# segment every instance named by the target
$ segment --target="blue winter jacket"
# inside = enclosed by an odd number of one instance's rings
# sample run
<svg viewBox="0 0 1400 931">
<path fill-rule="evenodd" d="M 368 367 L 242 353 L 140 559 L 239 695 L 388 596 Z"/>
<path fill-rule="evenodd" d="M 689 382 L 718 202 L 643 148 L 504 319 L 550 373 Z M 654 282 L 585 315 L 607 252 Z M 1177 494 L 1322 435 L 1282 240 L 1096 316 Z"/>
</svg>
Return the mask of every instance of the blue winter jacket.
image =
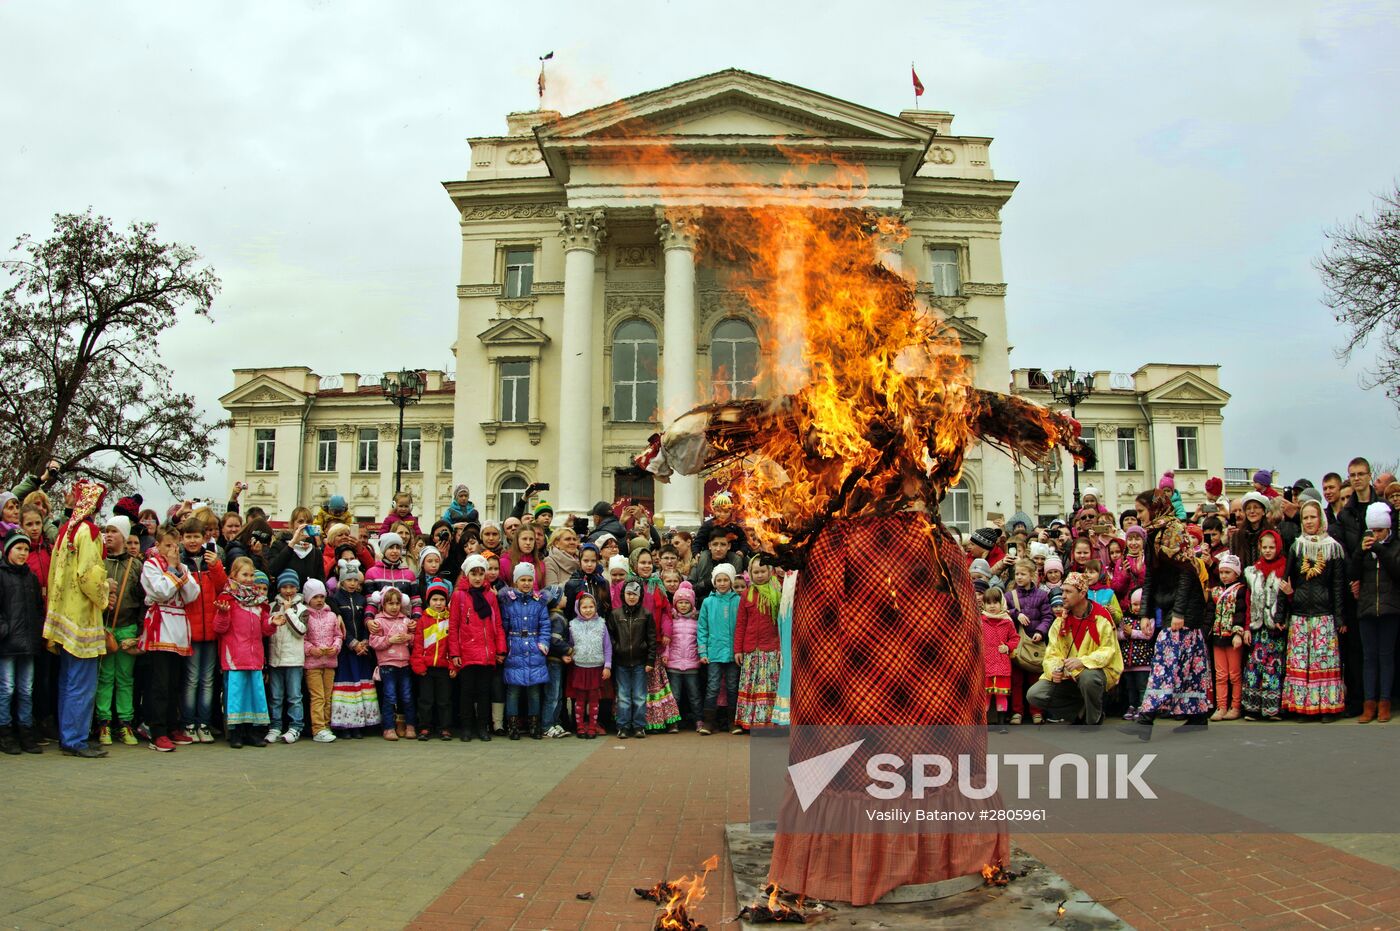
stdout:
<svg viewBox="0 0 1400 931">
<path fill-rule="evenodd" d="M 503 628 L 507 642 L 507 654 L 503 670 L 504 680 L 507 685 L 525 686 L 545 684 L 549 678 L 547 658 L 540 648 L 550 646 L 552 626 L 547 605 L 537 594 L 525 595 L 514 589 L 503 589 L 498 596 Z"/>
<path fill-rule="evenodd" d="M 734 639 L 740 600 L 739 595 L 732 590 L 725 593 L 712 592 L 703 599 L 698 618 L 697 641 L 699 656 L 710 662 L 734 662 Z"/>
</svg>

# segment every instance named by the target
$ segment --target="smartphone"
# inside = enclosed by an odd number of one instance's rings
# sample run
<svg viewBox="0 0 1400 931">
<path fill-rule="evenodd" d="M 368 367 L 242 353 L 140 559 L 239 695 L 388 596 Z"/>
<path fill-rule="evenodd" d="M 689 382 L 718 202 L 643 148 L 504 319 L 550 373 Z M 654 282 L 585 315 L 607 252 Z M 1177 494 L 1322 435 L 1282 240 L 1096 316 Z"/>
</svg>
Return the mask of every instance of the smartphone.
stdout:
<svg viewBox="0 0 1400 931">
<path fill-rule="evenodd" d="M 320 531 L 318 526 L 313 525 L 306 525 L 305 534 L 309 537 L 317 537 Z"/>
<path fill-rule="evenodd" d="M 537 491 L 549 491 L 551 487 L 550 483 L 535 483 L 534 486 Z"/>
</svg>

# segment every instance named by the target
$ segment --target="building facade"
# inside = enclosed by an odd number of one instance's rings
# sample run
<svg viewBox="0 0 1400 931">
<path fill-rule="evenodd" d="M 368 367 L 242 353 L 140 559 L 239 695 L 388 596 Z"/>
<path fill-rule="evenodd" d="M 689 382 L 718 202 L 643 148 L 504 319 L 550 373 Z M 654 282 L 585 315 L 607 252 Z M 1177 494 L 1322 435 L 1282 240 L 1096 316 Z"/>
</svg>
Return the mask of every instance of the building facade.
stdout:
<svg viewBox="0 0 1400 931">
<path fill-rule="evenodd" d="M 233 420 L 228 461 L 231 478 L 249 481 L 248 501 L 279 512 L 339 491 L 361 518 L 384 513 L 393 490 L 395 454 L 404 445 L 404 485 L 439 511 L 457 482 L 468 484 L 485 517 L 501 517 L 529 482 L 548 482 L 557 515 L 586 512 L 595 501 L 626 497 L 651 504 L 667 526 L 694 526 L 702 517 L 706 489 L 693 477 L 655 486 L 631 461 L 666 420 L 708 399 L 765 395 L 758 322 L 720 270 L 696 255 L 706 207 L 792 204 L 863 208 L 898 216 L 910 231 L 907 240 L 884 243 L 884 261 L 913 281 L 921 299 L 939 310 L 959 338 L 982 389 L 1023 391 L 1038 401 L 1037 389 L 1014 381 L 1009 363 L 1000 219 L 1016 183 L 995 178 L 988 155 L 991 138 L 953 134 L 951 113 L 918 110 L 891 115 L 744 71 L 726 70 L 565 117 L 551 110 L 509 114 L 506 135 L 473 137 L 466 178 L 443 184 L 459 218 L 460 258 L 455 376 L 431 372 L 423 403 L 407 410 L 405 437 L 396 437 L 397 412 L 381 395 L 375 377 L 350 374 L 321 378 L 305 369 L 238 370 L 223 403 Z M 1042 488 L 1007 456 L 983 446 L 968 455 L 963 482 L 944 507 L 949 521 L 966 529 L 1039 498 Z M 1145 367 L 1131 395 L 1156 390 L 1157 368 L 1178 370 L 1210 398 L 1224 397 L 1202 367 Z M 1201 450 L 1219 450 L 1219 407 L 1201 423 Z M 1131 400 L 1093 423 L 1129 425 Z M 808 165 L 801 186 L 789 183 L 795 159 Z M 1146 480 L 1132 473 L 1114 486 L 1122 493 Z M 1150 425 L 1144 449 L 1167 443 Z M 669 153 L 664 161 L 647 157 L 657 147 Z M 1043 494 L 1064 494 L 1058 483 Z"/>
</svg>

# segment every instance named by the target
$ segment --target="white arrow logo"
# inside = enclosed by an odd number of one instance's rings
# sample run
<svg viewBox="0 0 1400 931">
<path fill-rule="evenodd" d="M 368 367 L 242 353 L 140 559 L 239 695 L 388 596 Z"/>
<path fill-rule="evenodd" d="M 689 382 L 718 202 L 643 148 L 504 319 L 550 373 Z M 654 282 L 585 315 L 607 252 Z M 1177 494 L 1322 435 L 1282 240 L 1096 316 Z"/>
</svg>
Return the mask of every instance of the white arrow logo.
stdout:
<svg viewBox="0 0 1400 931">
<path fill-rule="evenodd" d="M 788 766 L 789 775 L 803 812 L 805 812 L 865 741 L 863 739 Z"/>
</svg>

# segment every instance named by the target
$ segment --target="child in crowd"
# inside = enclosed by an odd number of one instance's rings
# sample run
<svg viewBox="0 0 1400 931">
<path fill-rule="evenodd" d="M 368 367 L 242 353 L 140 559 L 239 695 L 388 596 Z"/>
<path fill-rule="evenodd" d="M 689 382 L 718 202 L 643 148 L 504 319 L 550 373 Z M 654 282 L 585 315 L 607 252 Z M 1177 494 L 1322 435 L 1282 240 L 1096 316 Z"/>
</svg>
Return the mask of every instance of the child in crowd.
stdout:
<svg viewBox="0 0 1400 931">
<path fill-rule="evenodd" d="M 609 558 L 607 565 L 609 588 L 609 602 L 612 610 L 620 607 L 622 603 L 622 587 L 626 580 L 630 571 L 630 563 L 627 557 L 615 555 Z"/>
<path fill-rule="evenodd" d="M 565 600 L 562 586 L 552 585 L 542 590 L 541 596 L 549 607 L 551 631 L 547 662 L 548 680 L 545 686 L 541 715 L 541 725 L 547 738 L 566 738 L 570 733 L 561 724 L 562 706 L 564 698 L 564 658 L 568 650 L 568 622 L 565 616 Z M 562 532 L 573 532 L 567 528 Z"/>
<path fill-rule="evenodd" d="M 536 530 L 532 525 L 522 525 L 516 534 L 514 543 L 501 555 L 500 570 L 503 576 L 511 578 L 514 583 L 514 570 L 516 566 L 529 563 L 532 573 L 531 577 L 537 591 L 544 585 L 544 570 L 536 551 L 538 537 Z"/>
<path fill-rule="evenodd" d="M 0 544 L 0 752 L 11 755 L 41 752 L 34 730 L 33 707 L 33 688 L 36 659 L 42 649 L 45 608 L 40 582 L 29 566 L 30 538 L 18 529 L 9 533 Z"/>
<path fill-rule="evenodd" d="M 480 537 L 483 550 L 498 554 L 502 551 L 502 544 L 503 536 L 500 522 L 493 520 L 488 520 L 481 524 Z"/>
<path fill-rule="evenodd" d="M 134 678 L 137 660 L 135 653 L 141 632 L 145 609 L 143 588 L 141 584 L 142 560 L 130 554 L 131 522 L 125 515 L 109 518 L 103 532 L 105 563 L 110 591 L 102 625 L 112 631 L 119 648 L 100 659 L 95 705 L 99 745 L 108 746 L 116 739 L 129 746 L 136 746 L 139 742 L 135 732 Z"/>
<path fill-rule="evenodd" d="M 265 660 L 263 638 L 272 636 L 276 628 L 271 622 L 266 585 L 258 583 L 256 567 L 249 557 L 238 557 L 231 563 L 227 581 L 215 604 L 216 610 L 213 626 L 218 638 L 216 648 L 224 675 L 224 729 L 229 746 L 238 750 L 246 742 L 255 747 L 265 746 L 258 733 L 270 722 L 263 672 Z"/>
<path fill-rule="evenodd" d="M 462 740 L 470 740 L 473 735 L 484 742 L 492 740 L 491 691 L 497 665 L 508 652 L 495 590 L 488 583 L 488 560 L 476 553 L 463 562 L 462 582 L 451 600 L 450 628 L 456 639 L 455 653 L 460 663 L 458 674 L 461 692 Z"/>
<path fill-rule="evenodd" d="M 217 519 L 208 508 L 203 508 L 180 525 L 181 561 L 199 585 L 201 597 L 187 606 L 186 614 L 189 621 L 192 654 L 184 660 L 181 716 L 186 734 L 192 742 L 213 743 L 210 726 L 213 722 L 212 707 L 218 663 L 218 648 L 214 629 L 215 601 L 224 591 L 228 580 L 215 543 L 207 542 L 209 523 L 217 533 Z"/>
<path fill-rule="evenodd" d="M 1244 673 L 1242 710 L 1247 720 L 1281 720 L 1281 705 L 1287 635 L 1287 617 L 1279 615 L 1277 611 L 1287 566 L 1281 535 L 1272 529 L 1261 532 L 1257 541 L 1258 561 L 1242 570 L 1249 589 L 1247 599 L 1251 645 Z"/>
<path fill-rule="evenodd" d="M 1129 598 L 1130 611 L 1126 612 L 1118 630 L 1120 649 L 1124 658 L 1124 672 L 1121 680 L 1124 685 L 1126 707 L 1123 719 L 1134 722 L 1143 698 L 1152 661 L 1155 630 L 1155 619 L 1142 611 L 1142 590 L 1138 587 Z"/>
<path fill-rule="evenodd" d="M 734 636 L 740 600 L 732 587 L 738 573 L 731 564 L 723 562 L 713 568 L 711 577 L 712 593 L 701 601 L 697 625 L 697 639 L 700 662 L 708 670 L 702 721 L 697 731 L 703 735 L 711 734 L 717 725 L 717 702 L 722 679 L 731 709 L 737 700 L 738 668 L 734 661 Z M 723 537 L 711 538 L 712 545 Z"/>
<path fill-rule="evenodd" d="M 600 567 L 598 547 L 591 543 L 586 543 L 581 546 L 579 553 L 579 566 L 565 585 L 566 617 L 572 621 L 574 607 L 579 593 L 586 590 L 593 596 L 600 616 L 611 610 L 610 586 Z"/>
<path fill-rule="evenodd" d="M 315 579 L 307 579 L 303 585 L 302 594 L 307 609 L 305 614 L 304 661 L 309 710 L 314 741 L 325 743 L 336 741 L 331 722 L 335 670 L 346 632 L 337 612 L 328 607 L 325 584 Z"/>
<path fill-rule="evenodd" d="M 452 682 L 461 663 L 456 653 L 457 641 L 452 635 L 449 606 L 450 588 L 444 580 L 435 578 L 425 588 L 427 607 L 414 632 L 410 664 L 417 678 L 418 691 L 417 740 L 424 741 L 430 739 L 435 725 L 441 740 L 452 740 Z"/>
<path fill-rule="evenodd" d="M 193 741 L 178 725 L 179 715 L 177 689 L 183 667 L 182 658 L 191 656 L 190 627 L 185 607 L 200 598 L 199 580 L 182 565 L 180 557 L 181 539 L 178 531 L 170 527 L 160 527 L 157 531 L 155 550 L 148 556 L 143 567 L 141 579 L 148 607 L 140 646 L 146 652 L 150 678 L 147 698 L 143 710 L 150 736 L 149 747 L 160 752 L 168 752 Z"/>
<path fill-rule="evenodd" d="M 330 727 L 344 736 L 357 739 L 363 738 L 363 729 L 380 725 L 379 704 L 374 682 L 375 661 L 370 647 L 366 613 L 367 599 L 362 590 L 364 579 L 357 559 L 339 563 L 338 573 L 339 585 L 327 603 L 340 619 L 344 635 L 335 671 L 332 689 Z"/>
<path fill-rule="evenodd" d="M 1044 644 L 1054 619 L 1050 607 L 1048 594 L 1036 584 L 1036 568 L 1033 561 L 1022 558 L 1016 561 L 1013 570 L 1013 585 L 1004 597 L 1009 603 L 1009 613 L 1018 629 L 1018 646 L 1021 632 L 1035 644 Z M 1011 665 L 1010 724 L 1021 724 L 1026 708 L 1025 692 L 1039 677 L 1038 673 L 1028 676 L 1029 670 L 1024 670 L 1013 661 Z M 1031 707 L 1032 715 L 1040 715 L 1040 709 Z"/>
<path fill-rule="evenodd" d="M 512 573 L 514 587 L 503 591 L 499 597 L 502 624 L 507 643 L 507 654 L 503 668 L 506 691 L 505 713 L 509 721 L 507 733 L 510 740 L 519 740 L 522 729 L 527 729 L 532 739 L 542 739 L 543 731 L 540 724 L 541 688 L 548 680 L 547 655 L 552 632 L 548 609 L 536 590 L 535 566 L 532 561 L 523 560 L 515 564 Z M 530 716 L 527 723 L 520 713 L 522 703 Z M 529 528 L 521 527 L 520 534 L 533 533 Z"/>
<path fill-rule="evenodd" d="M 731 733 L 742 733 L 754 727 L 770 726 L 780 670 L 780 659 L 777 617 L 782 590 L 761 554 L 750 559 L 749 568 L 751 585 L 741 597 L 734 637 L 734 659 L 740 666 L 740 672 L 735 719 Z"/>
<path fill-rule="evenodd" d="M 969 565 L 969 574 L 972 580 L 974 589 L 979 595 L 991 587 L 1000 587 L 1000 579 L 994 574 L 988 561 L 983 558 L 975 558 Z"/>
<path fill-rule="evenodd" d="M 421 611 L 417 574 L 405 561 L 405 547 L 403 538 L 396 533 L 386 532 L 379 537 L 379 545 L 381 556 L 380 562 L 370 568 L 365 574 L 365 590 L 368 596 L 384 591 L 390 587 L 398 589 L 408 600 L 403 614 L 416 618 Z M 373 617 L 375 613 L 371 602 L 369 617 Z"/>
<path fill-rule="evenodd" d="M 614 677 L 617 693 L 615 718 L 619 738 L 634 737 L 640 739 L 646 737 L 646 676 L 655 664 L 657 651 L 654 619 L 642 604 L 643 586 L 638 579 L 630 579 L 622 585 L 620 606 L 614 609 L 608 620 L 609 635 L 611 639 Z"/>
<path fill-rule="evenodd" d="M 1008 613 L 1004 595 L 999 588 L 989 588 L 981 595 L 984 675 L 987 698 L 987 725 L 997 725 L 1000 732 L 1005 733 L 1009 698 L 1012 686 L 1012 667 L 1011 655 L 1019 643 L 1019 635 L 1015 623 Z"/>
<path fill-rule="evenodd" d="M 659 577 L 649 541 L 639 540 L 631 549 L 629 560 L 632 576 L 643 584 L 642 604 L 644 611 L 652 617 L 654 626 L 653 635 L 659 641 L 663 640 L 663 629 L 671 609 L 671 603 Z M 679 729 L 680 715 L 660 654 L 665 645 L 662 641 L 657 648 L 658 658 L 647 671 L 645 687 L 646 691 L 645 726 L 648 731 L 676 733 Z"/>
<path fill-rule="evenodd" d="M 1084 572 L 1089 584 L 1087 595 L 1089 599 L 1108 610 L 1115 625 L 1121 623 L 1123 611 L 1114 591 L 1105 577 L 1103 562 L 1094 556 L 1085 563 Z"/>
<path fill-rule="evenodd" d="M 715 569 L 723 565 L 729 565 L 734 571 L 730 579 L 729 591 L 733 590 L 733 584 L 742 570 L 742 565 L 738 558 L 730 552 L 731 542 L 729 537 L 723 533 L 717 533 L 709 537 L 706 547 L 695 561 L 690 577 L 691 583 L 696 592 L 697 598 L 702 608 L 705 601 L 713 589 L 713 574 Z"/>
<path fill-rule="evenodd" d="M 1049 595 L 1054 591 L 1060 589 L 1064 578 L 1064 569 L 1062 561 L 1059 557 L 1053 556 L 1046 559 L 1043 568 L 1043 581 L 1041 588 Z"/>
<path fill-rule="evenodd" d="M 501 577 L 499 556 L 495 553 L 489 551 L 485 554 L 487 561 L 486 585 L 498 593 L 508 586 L 507 581 Z"/>
<path fill-rule="evenodd" d="M 410 532 L 415 536 L 421 535 L 421 530 L 416 516 L 412 514 L 413 496 L 405 491 L 400 491 L 394 496 L 392 509 L 382 522 L 380 528 L 381 542 L 384 535 L 390 533 L 396 524 L 405 524 Z"/>
<path fill-rule="evenodd" d="M 1213 618 L 1211 634 L 1216 686 L 1216 709 L 1210 720 L 1236 720 L 1242 715 L 1242 661 L 1245 647 L 1250 641 L 1247 588 L 1241 582 L 1240 558 L 1227 553 L 1217 563 L 1220 585 L 1212 589 Z"/>
<path fill-rule="evenodd" d="M 671 688 L 686 726 L 699 728 L 703 709 L 699 679 L 700 662 L 697 643 L 698 623 L 694 591 L 689 582 L 680 582 L 673 596 L 673 604 L 663 629 L 664 661 Z"/>
<path fill-rule="evenodd" d="M 267 662 L 267 681 L 269 697 L 270 726 L 265 739 L 270 744 L 284 739 L 287 743 L 297 742 L 303 729 L 302 687 L 305 663 L 306 606 L 302 598 L 300 578 L 290 567 L 277 577 L 277 595 L 270 608 L 271 622 L 276 629 L 269 639 Z"/>
<path fill-rule="evenodd" d="M 663 567 L 659 572 L 659 576 L 664 590 L 668 598 L 674 604 L 674 596 L 678 589 L 684 578 L 677 568 L 667 569 Z"/>
<path fill-rule="evenodd" d="M 434 579 L 440 576 L 443 563 L 443 554 L 437 547 L 429 545 L 422 548 L 418 554 L 418 560 L 419 572 L 416 580 L 417 590 L 426 603 L 426 592 L 428 584 Z"/>
<path fill-rule="evenodd" d="M 564 661 L 568 666 L 568 697 L 573 701 L 577 735 L 585 739 L 592 739 L 603 732 L 598 723 L 598 714 L 602 683 L 611 678 L 612 645 L 607 626 L 597 611 L 597 599 L 587 590 L 580 590 L 574 602 L 574 617 L 569 623 L 569 647 Z"/>
<path fill-rule="evenodd" d="M 407 739 L 416 739 L 415 712 L 412 701 L 409 665 L 413 638 L 411 620 L 405 612 L 407 597 L 395 587 L 389 587 L 376 596 L 380 601 L 374 620 L 377 632 L 370 635 L 369 645 L 375 651 L 377 664 L 376 675 L 380 683 L 380 710 L 383 739 L 397 741 L 401 735 Z"/>
</svg>

